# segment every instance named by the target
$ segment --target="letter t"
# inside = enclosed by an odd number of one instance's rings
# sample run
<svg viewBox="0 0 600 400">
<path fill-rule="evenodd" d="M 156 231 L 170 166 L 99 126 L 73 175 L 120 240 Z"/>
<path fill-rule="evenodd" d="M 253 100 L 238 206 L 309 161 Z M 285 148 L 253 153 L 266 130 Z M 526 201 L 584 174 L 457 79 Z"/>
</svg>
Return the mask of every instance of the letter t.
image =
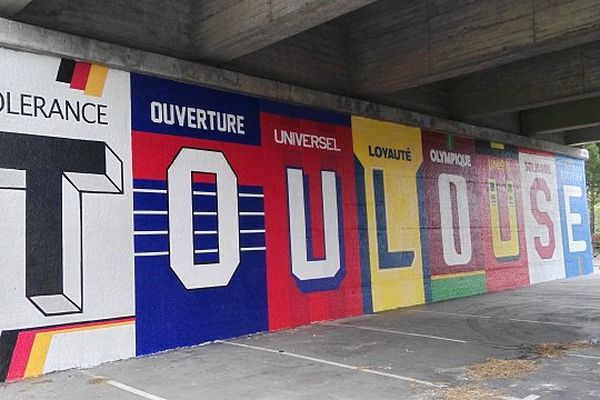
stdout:
<svg viewBox="0 0 600 400">
<path fill-rule="evenodd" d="M 82 193 L 123 194 L 123 163 L 107 145 L 103 142 L 0 132 L 0 188 L 26 190 L 25 199 L 25 295 L 45 316 L 83 313 L 83 248 L 82 235 L 83 210 Z"/>
</svg>

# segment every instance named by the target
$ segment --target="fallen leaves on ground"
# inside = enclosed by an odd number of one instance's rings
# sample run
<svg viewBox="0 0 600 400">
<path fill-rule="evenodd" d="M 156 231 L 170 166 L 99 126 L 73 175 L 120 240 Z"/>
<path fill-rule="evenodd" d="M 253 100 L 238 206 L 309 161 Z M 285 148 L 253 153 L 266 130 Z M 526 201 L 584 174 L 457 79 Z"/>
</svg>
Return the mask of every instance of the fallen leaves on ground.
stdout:
<svg viewBox="0 0 600 400">
<path fill-rule="evenodd" d="M 467 367 L 470 377 L 476 379 L 512 379 L 521 377 L 534 371 L 537 367 L 536 362 L 532 360 L 519 359 L 505 360 L 490 358 L 485 362 Z"/>
<path fill-rule="evenodd" d="M 596 348 L 600 347 L 600 343 L 581 341 L 574 341 L 572 342 L 548 343 L 544 343 L 540 344 L 535 348 L 534 352 L 538 357 L 549 358 L 558 358 L 564 356 L 569 350 L 582 349 L 592 348 Z"/>
<path fill-rule="evenodd" d="M 109 379 L 104 377 L 94 377 L 88 380 L 88 384 L 95 385 L 104 383 L 108 381 L 109 381 Z"/>
<path fill-rule="evenodd" d="M 497 400 L 502 397 L 503 393 L 497 390 L 490 389 L 477 385 L 472 384 L 468 385 L 443 389 L 439 394 L 439 398 L 445 400 Z"/>
</svg>

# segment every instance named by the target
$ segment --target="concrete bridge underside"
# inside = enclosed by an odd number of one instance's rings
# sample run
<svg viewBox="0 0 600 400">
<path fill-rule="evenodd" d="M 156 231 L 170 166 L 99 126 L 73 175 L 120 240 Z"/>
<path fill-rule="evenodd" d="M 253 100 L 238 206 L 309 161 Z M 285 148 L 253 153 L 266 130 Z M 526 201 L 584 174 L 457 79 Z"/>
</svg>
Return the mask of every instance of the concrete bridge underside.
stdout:
<svg viewBox="0 0 600 400">
<path fill-rule="evenodd" d="M 485 138 L 501 135 L 505 141 L 558 151 L 549 141 L 565 146 L 600 140 L 600 25 L 600 3 L 594 0 L 470 1 L 432 0 L 423 1 L 397 0 L 174 0 L 105 1 L 85 0 L 7 0 L 0 5 L 0 46 L 101 61 L 112 66 L 185 80 L 236 91 L 420 125 Z M 560 150 L 576 156 L 578 151 Z"/>
</svg>

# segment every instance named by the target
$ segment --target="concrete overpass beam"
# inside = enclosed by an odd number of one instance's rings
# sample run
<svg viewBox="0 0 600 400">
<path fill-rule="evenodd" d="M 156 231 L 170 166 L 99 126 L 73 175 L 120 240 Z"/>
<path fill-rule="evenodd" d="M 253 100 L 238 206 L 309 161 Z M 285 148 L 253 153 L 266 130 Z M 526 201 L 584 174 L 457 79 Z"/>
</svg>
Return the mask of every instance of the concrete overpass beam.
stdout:
<svg viewBox="0 0 600 400">
<path fill-rule="evenodd" d="M 34 0 L 21 12 L 15 15 L 13 19 L 30 24 L 92 38 L 98 38 L 110 42 L 181 58 L 189 58 L 189 30 L 190 0 L 171 0 L 167 1 L 155 0 L 112 0 L 108 1 L 90 0 Z M 4 4 L 6 0 L 0 0 L 0 4 Z"/>
<path fill-rule="evenodd" d="M 593 0 L 558 1 L 554 0 L 516 1 L 511 0 L 458 2 L 449 0 L 432 0 L 417 2 L 402 0 L 402 6 L 397 5 L 398 0 L 384 0 L 368 9 L 373 11 L 372 17 L 350 22 L 354 32 L 351 42 L 356 46 L 357 74 L 355 80 L 356 90 L 367 95 L 381 95 L 498 66 L 519 60 L 592 42 L 600 38 L 600 2 Z M 413 14 L 407 16 L 407 9 Z M 396 13 L 396 19 L 389 15 Z"/>
<path fill-rule="evenodd" d="M 0 18 L 0 47 L 62 57 L 92 61 L 123 70 L 181 81 L 286 102 L 377 119 L 480 139 L 533 148 L 584 159 L 588 158 L 588 152 L 583 149 L 567 147 L 546 141 L 470 124 L 401 109 L 350 97 L 324 92 L 280 82 L 264 79 L 153 53 L 25 24 Z"/>
<path fill-rule="evenodd" d="M 585 128 L 571 131 L 563 132 L 564 144 L 573 146 L 578 145 L 590 144 L 591 143 L 600 142 L 600 127 L 593 127 L 589 128 Z"/>
<path fill-rule="evenodd" d="M 475 73 L 453 81 L 452 116 L 463 118 L 472 118 L 518 111 L 546 106 L 600 95 L 600 42 L 551 53 L 488 70 Z"/>
<path fill-rule="evenodd" d="M 523 133 L 529 136 L 553 133 L 563 131 L 600 126 L 600 98 L 592 98 L 590 99 L 579 100 L 525 111 L 521 113 L 521 129 Z M 600 129 L 598 129 L 598 137 L 600 140 Z"/>
<path fill-rule="evenodd" d="M 4 17 L 8 17 L 12 16 L 16 14 L 26 7 L 32 0 L 2 0 L 0 3 L 0 16 Z"/>
<path fill-rule="evenodd" d="M 224 63 L 258 50 L 319 25 L 371 3 L 377 0 L 214 0 L 198 2 L 192 22 L 192 54 L 194 58 L 206 61 Z"/>
</svg>

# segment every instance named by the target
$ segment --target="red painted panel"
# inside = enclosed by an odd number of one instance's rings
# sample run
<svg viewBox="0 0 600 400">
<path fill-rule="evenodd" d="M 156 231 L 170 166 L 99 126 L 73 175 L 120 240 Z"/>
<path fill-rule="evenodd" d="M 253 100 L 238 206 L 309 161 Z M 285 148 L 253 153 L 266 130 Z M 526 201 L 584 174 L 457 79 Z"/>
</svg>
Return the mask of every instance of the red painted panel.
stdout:
<svg viewBox="0 0 600 400">
<path fill-rule="evenodd" d="M 321 320 L 327 320 L 362 314 L 362 304 L 354 168 L 350 126 L 289 117 L 272 113 L 261 113 L 261 140 L 266 154 L 261 167 L 266 175 L 264 184 L 267 240 L 267 273 L 269 308 L 269 325 L 271 330 L 281 329 Z M 304 195 L 308 202 L 304 201 L 307 223 L 307 250 L 309 259 L 319 259 L 326 256 L 324 247 L 323 206 L 321 180 L 321 171 L 335 171 L 338 193 L 338 207 L 341 232 L 339 236 L 341 259 L 341 269 L 334 277 L 301 281 L 293 274 L 290 244 L 290 210 L 288 204 L 288 168 L 303 169 L 305 190 Z M 282 143 L 281 130 L 295 133 L 294 144 Z M 329 142 L 316 142 L 313 137 L 328 138 Z"/>
<path fill-rule="evenodd" d="M 529 284 L 529 277 L 521 192 L 521 184 L 518 153 L 518 149 L 507 145 L 492 145 L 488 142 L 479 141 L 477 145 L 478 153 L 476 157 L 477 169 L 481 175 L 484 189 L 482 200 L 482 239 L 487 277 L 487 283 L 488 291 L 497 291 L 510 288 L 525 286 Z M 494 233 L 493 225 L 497 226 L 499 221 L 500 232 Z"/>
<path fill-rule="evenodd" d="M 422 175 L 427 214 L 425 229 L 426 227 L 429 248 L 433 253 L 429 260 L 432 276 L 470 272 L 483 270 L 483 256 L 481 246 L 481 189 L 482 185 L 475 162 L 475 140 L 423 131 L 423 171 Z M 451 226 L 444 227 L 444 221 L 452 221 Z M 443 210 L 447 213 L 444 220 Z"/>
</svg>

